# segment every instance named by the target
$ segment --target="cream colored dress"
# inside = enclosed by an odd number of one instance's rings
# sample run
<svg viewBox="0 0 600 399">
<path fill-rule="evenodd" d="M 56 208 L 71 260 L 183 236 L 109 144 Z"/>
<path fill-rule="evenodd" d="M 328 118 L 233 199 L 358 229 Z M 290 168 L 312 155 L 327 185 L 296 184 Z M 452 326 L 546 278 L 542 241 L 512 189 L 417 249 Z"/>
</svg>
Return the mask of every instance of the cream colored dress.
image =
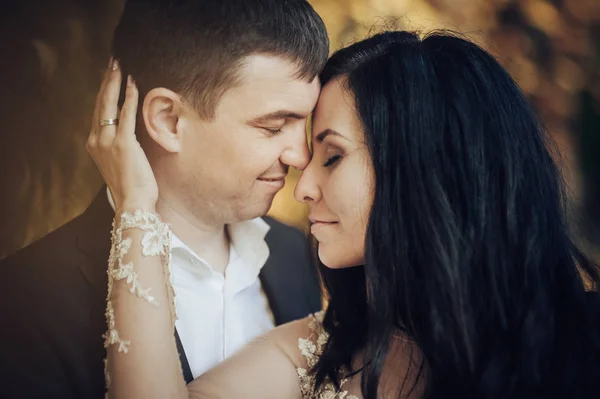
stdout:
<svg viewBox="0 0 600 399">
<path fill-rule="evenodd" d="M 317 361 L 328 338 L 322 326 L 322 312 L 276 328 L 251 342 L 234 355 L 185 386 L 174 338 L 175 300 L 170 281 L 170 229 L 156 214 L 137 211 L 119 214 L 114 221 L 111 252 L 108 268 L 109 282 L 106 314 L 108 329 L 105 335 L 107 397 L 132 399 L 143 398 L 280 399 L 285 398 L 360 399 L 360 374 L 342 382 L 340 390 L 336 390 L 328 380 L 314 396 L 314 379 L 308 371 Z"/>
<path fill-rule="evenodd" d="M 315 378 L 308 372 L 317 362 L 324 349 L 328 339 L 328 334 L 324 331 L 322 323 L 324 312 L 322 311 L 302 321 L 308 324 L 311 335 L 306 338 L 298 338 L 298 348 L 308 368 L 304 367 L 297 367 L 297 371 L 300 389 L 303 398 L 309 398 L 314 397 Z M 320 399 L 359 399 L 358 396 L 352 395 L 345 390 L 348 380 L 343 378 L 340 382 L 340 390 L 337 390 L 334 384 L 328 381 L 320 388 L 316 397 Z"/>
</svg>

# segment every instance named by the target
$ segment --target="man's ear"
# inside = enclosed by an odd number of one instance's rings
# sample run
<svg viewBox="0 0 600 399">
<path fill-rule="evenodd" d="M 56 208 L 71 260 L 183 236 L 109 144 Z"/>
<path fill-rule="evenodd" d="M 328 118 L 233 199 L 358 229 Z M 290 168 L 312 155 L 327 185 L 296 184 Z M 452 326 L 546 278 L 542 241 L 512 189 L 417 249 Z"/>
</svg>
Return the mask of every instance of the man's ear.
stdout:
<svg viewBox="0 0 600 399">
<path fill-rule="evenodd" d="M 181 133 L 178 129 L 178 123 L 182 111 L 180 95 L 170 90 L 163 88 L 154 88 L 146 94 L 142 107 L 142 117 L 148 134 L 153 141 L 165 150 L 172 153 L 180 152 L 182 147 L 182 140 Z"/>
</svg>

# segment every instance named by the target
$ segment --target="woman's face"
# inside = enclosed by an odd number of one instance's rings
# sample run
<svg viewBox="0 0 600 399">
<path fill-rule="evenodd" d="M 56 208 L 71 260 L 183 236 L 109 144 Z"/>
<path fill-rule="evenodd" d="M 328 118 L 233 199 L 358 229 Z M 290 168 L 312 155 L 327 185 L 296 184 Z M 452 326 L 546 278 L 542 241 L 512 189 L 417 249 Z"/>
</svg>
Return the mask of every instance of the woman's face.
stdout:
<svg viewBox="0 0 600 399">
<path fill-rule="evenodd" d="M 372 183 L 374 179 L 368 148 L 365 142 L 362 125 L 358 117 L 353 96 L 344 88 L 345 80 L 340 77 L 327 83 L 322 89 L 313 118 L 312 131 L 312 158 L 302 175 L 295 189 L 295 199 L 308 203 L 311 232 L 319 243 L 317 252 L 322 263 L 331 268 L 343 268 L 364 264 L 365 240 L 366 230 L 372 199 Z"/>
</svg>

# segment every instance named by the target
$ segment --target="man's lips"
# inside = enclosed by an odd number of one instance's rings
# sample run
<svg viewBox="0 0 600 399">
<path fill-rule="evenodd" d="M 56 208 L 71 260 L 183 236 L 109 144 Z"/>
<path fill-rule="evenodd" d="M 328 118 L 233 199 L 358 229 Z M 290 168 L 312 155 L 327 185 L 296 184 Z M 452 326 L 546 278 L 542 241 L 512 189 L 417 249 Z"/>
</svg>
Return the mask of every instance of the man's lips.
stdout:
<svg viewBox="0 0 600 399">
<path fill-rule="evenodd" d="M 281 176 L 267 176 L 258 178 L 259 181 L 271 187 L 279 189 L 283 187 L 285 184 L 285 176 L 283 175 Z"/>
</svg>

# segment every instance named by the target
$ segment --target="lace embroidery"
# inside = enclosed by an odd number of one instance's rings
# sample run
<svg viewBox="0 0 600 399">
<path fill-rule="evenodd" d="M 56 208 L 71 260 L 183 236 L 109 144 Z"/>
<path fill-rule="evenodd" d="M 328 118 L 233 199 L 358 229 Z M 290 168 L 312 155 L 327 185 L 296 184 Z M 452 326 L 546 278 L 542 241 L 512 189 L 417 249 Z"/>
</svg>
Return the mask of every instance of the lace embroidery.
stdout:
<svg viewBox="0 0 600 399">
<path fill-rule="evenodd" d="M 316 392 L 314 392 L 315 384 L 315 378 L 308 370 L 314 367 L 323 351 L 328 339 L 328 334 L 324 330 L 322 324 L 324 315 L 324 311 L 315 313 L 309 322 L 309 327 L 312 332 L 311 336 L 307 338 L 298 338 L 298 346 L 302 355 L 307 361 L 309 369 L 301 368 L 296 369 L 299 380 L 300 388 L 303 398 L 334 399 L 359 399 L 357 396 L 349 395 L 347 391 L 337 390 L 333 382 L 327 379 Z M 345 378 L 340 381 L 340 389 L 349 380 Z"/>
<path fill-rule="evenodd" d="M 117 344 L 119 352 L 127 353 L 131 342 L 121 338 L 115 324 L 114 310 L 110 299 L 114 281 L 125 280 L 126 284 L 130 287 L 129 292 L 144 300 L 154 306 L 159 306 L 158 301 L 150 294 L 151 288 L 144 288 L 138 278 L 140 274 L 135 271 L 133 263 L 124 263 L 123 259 L 131 247 L 131 238 L 123 239 L 122 235 L 124 230 L 136 228 L 143 230 L 144 234 L 141 241 L 142 247 L 142 255 L 147 256 L 161 256 L 163 261 L 167 292 L 172 299 L 170 307 L 173 324 L 176 318 L 175 314 L 174 293 L 172 286 L 171 259 L 170 247 L 171 243 L 171 234 L 168 225 L 162 222 L 158 216 L 152 213 L 137 210 L 132 213 L 125 212 L 120 215 L 120 223 L 118 228 L 113 220 L 113 230 L 111 236 L 112 244 L 108 264 L 108 286 L 106 316 L 108 329 L 104 336 L 104 348 Z M 105 361 L 105 371 L 106 387 L 110 387 L 110 379 L 106 359 Z"/>
</svg>

